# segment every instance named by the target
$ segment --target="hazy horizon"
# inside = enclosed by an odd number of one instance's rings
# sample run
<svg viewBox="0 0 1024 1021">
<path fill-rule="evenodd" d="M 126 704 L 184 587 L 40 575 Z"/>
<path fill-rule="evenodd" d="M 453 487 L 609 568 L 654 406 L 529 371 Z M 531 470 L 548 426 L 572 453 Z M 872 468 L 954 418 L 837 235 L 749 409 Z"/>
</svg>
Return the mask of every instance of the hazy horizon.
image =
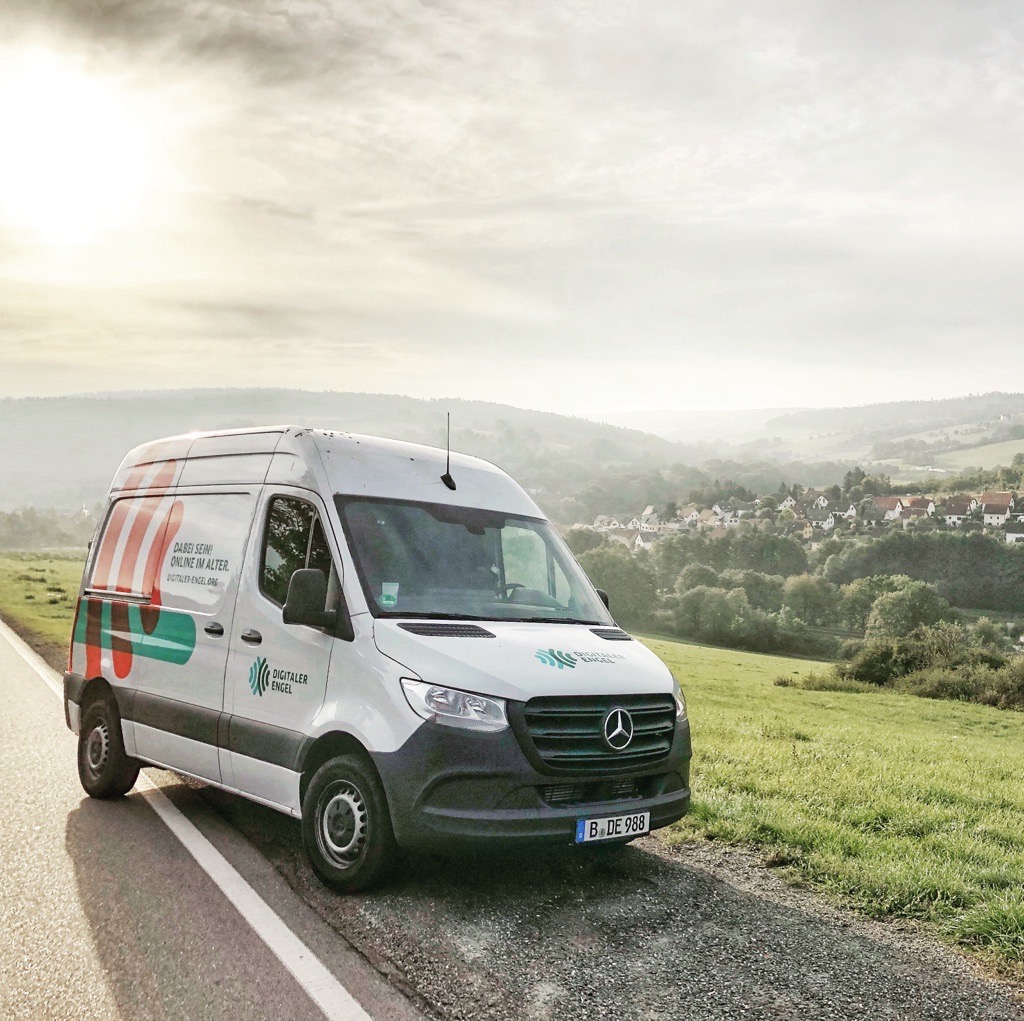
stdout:
<svg viewBox="0 0 1024 1021">
<path fill-rule="evenodd" d="M 1024 217 L 1019 171 L 1024 153 L 1024 10 L 1006 2 L 967 7 L 949 0 L 921 8 L 801 0 L 764 4 L 471 3 L 467 0 L 270 4 L 188 0 L 175 4 L 6 0 L 0 58 L 0 128 L 8 142 L 0 182 L 0 396 L 215 386 L 268 386 L 480 400 L 597 419 L 614 414 L 841 407 L 1019 389 L 1005 380 L 1020 348 L 1019 237 Z"/>
</svg>

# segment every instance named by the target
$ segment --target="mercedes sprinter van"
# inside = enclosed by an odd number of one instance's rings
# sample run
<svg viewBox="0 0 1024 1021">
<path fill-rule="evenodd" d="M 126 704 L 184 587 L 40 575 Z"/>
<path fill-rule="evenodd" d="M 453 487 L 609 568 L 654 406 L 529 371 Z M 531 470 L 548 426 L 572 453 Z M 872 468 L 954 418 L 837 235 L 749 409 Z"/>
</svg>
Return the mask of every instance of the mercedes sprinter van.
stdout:
<svg viewBox="0 0 1024 1021">
<path fill-rule="evenodd" d="M 480 459 L 403 442 L 292 426 L 176 436 L 132 449 L 117 471 L 83 577 L 64 686 L 67 724 L 78 736 L 78 766 L 83 787 L 92 797 L 116 797 L 132 789 L 141 764 L 167 767 L 299 818 L 311 863 L 324 881 L 340 890 L 363 890 L 385 874 L 398 847 L 444 849 L 463 843 L 560 842 L 586 845 L 629 840 L 679 819 L 689 807 L 690 734 L 683 693 L 657 656 L 616 626 L 603 600 L 531 497 L 500 469 Z"/>
</svg>

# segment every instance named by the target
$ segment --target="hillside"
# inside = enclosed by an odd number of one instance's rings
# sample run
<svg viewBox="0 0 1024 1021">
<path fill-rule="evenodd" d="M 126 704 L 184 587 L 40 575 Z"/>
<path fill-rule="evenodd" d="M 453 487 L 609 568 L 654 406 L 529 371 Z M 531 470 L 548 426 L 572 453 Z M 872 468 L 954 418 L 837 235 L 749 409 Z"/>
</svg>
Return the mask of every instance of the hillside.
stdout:
<svg viewBox="0 0 1024 1021">
<path fill-rule="evenodd" d="M 896 402 L 841 408 L 806 408 L 784 412 L 748 411 L 729 413 L 709 412 L 640 412 L 610 416 L 614 422 L 652 431 L 669 439 L 689 434 L 707 439 L 728 440 L 732 456 L 770 455 L 782 461 L 801 458 L 812 461 L 855 461 L 869 471 L 885 473 L 900 481 L 938 480 L 968 467 L 989 468 L 1010 463 L 1015 453 L 1024 450 L 1024 394 L 996 392 L 953 399 Z M 718 450 L 724 453 L 723 443 L 716 444 Z"/>
<path fill-rule="evenodd" d="M 452 448 L 499 463 L 535 492 L 540 500 L 581 489 L 605 472 L 618 468 L 658 468 L 676 463 L 699 464 L 709 452 L 638 431 L 559 415 L 481 402 L 454 400 L 428 401 L 390 395 L 259 389 L 223 389 L 0 400 L 0 511 L 31 505 L 73 508 L 100 502 L 120 459 L 130 447 L 145 440 L 188 431 L 283 422 L 379 435 L 443 447 L 446 411 L 452 414 Z"/>
</svg>

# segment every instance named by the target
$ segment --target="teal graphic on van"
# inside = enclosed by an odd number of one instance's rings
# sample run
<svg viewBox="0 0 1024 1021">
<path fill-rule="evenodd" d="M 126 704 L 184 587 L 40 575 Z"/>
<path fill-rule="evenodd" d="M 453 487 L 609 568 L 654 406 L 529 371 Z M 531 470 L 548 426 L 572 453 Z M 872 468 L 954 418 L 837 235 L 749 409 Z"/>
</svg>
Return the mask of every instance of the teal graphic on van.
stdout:
<svg viewBox="0 0 1024 1021">
<path fill-rule="evenodd" d="M 270 673 L 266 659 L 259 656 L 251 666 L 249 673 L 249 684 L 253 694 L 262 697 L 269 684 Z"/>
<path fill-rule="evenodd" d="M 75 626 L 73 642 L 84 644 L 97 661 L 90 673 L 99 671 L 98 658 L 103 650 L 111 650 L 116 677 L 123 678 L 129 675 L 135 656 L 180 666 L 189 662 L 196 645 L 195 622 L 191 615 L 155 606 L 140 605 L 106 599 L 83 598 Z"/>
<path fill-rule="evenodd" d="M 576 665 L 576 655 L 553 649 L 540 649 L 534 654 L 538 660 L 546 665 L 560 669 L 567 668 L 574 669 Z"/>
</svg>

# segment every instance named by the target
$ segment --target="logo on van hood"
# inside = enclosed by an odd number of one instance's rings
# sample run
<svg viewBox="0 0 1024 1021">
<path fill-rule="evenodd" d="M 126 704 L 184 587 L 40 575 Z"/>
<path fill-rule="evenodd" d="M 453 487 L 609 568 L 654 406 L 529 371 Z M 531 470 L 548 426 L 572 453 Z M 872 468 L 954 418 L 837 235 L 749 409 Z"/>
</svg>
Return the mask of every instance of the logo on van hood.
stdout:
<svg viewBox="0 0 1024 1021">
<path fill-rule="evenodd" d="M 612 653 L 577 651 L 568 652 L 554 649 L 538 649 L 535 653 L 535 657 L 543 664 L 560 669 L 568 668 L 573 669 L 580 663 L 597 663 L 614 664 L 624 659 L 624 655 Z"/>
<path fill-rule="evenodd" d="M 536 651 L 535 656 L 538 660 L 546 665 L 560 669 L 567 668 L 573 669 L 576 665 L 576 657 L 572 654 L 552 649 L 546 650 L 540 649 Z"/>
<path fill-rule="evenodd" d="M 251 666 L 249 673 L 249 684 L 252 691 L 253 695 L 258 695 L 262 697 L 269 684 L 270 673 L 266 659 L 259 656 Z"/>
</svg>

